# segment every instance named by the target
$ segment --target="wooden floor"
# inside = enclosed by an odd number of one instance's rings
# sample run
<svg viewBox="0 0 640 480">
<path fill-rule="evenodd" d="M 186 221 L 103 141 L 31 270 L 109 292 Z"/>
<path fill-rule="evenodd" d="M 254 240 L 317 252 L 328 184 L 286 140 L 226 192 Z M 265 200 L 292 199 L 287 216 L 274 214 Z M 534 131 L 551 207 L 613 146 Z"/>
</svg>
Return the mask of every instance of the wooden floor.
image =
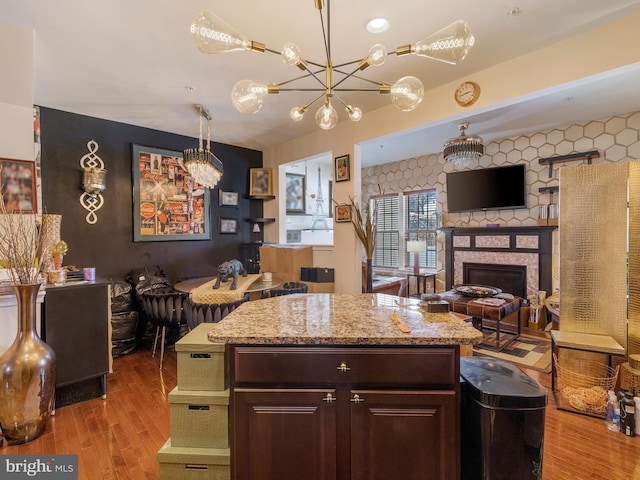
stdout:
<svg viewBox="0 0 640 480">
<path fill-rule="evenodd" d="M 158 370 L 158 358 L 152 358 L 148 350 L 142 349 L 134 353 L 114 360 L 114 372 L 108 376 L 108 396 L 106 400 L 98 398 L 60 408 L 50 420 L 45 433 L 39 438 L 24 445 L 0 448 L 0 454 L 19 453 L 38 453 L 79 454 L 79 480 L 116 479 L 158 479 L 157 451 L 169 437 L 169 407 L 167 396 L 176 384 L 176 357 L 173 351 L 166 352 L 163 372 Z M 608 431 L 603 420 L 557 410 L 550 395 L 549 405 L 546 411 L 543 480 L 640 480 L 640 436 L 633 438 Z M 549 375 L 530 370 L 524 370 L 546 387 L 551 388 Z"/>
</svg>

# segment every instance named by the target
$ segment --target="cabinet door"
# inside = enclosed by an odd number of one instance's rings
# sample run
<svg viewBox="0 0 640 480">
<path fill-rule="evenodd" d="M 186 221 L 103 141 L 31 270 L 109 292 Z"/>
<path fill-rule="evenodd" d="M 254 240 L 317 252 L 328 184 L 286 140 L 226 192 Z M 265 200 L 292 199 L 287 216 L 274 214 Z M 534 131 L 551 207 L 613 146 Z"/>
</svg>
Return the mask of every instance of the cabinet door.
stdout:
<svg viewBox="0 0 640 480">
<path fill-rule="evenodd" d="M 109 284 L 84 284 L 74 285 L 70 284 L 63 287 L 47 288 L 44 302 L 43 329 L 43 338 L 56 352 L 56 387 L 78 382 L 106 374 L 109 370 L 110 346 L 108 327 L 110 318 L 109 309 Z"/>
<path fill-rule="evenodd" d="M 351 480 L 386 480 L 394 478 L 405 480 L 450 480 L 458 478 L 458 442 L 457 403 L 454 391 L 384 391 L 351 390 Z"/>
<path fill-rule="evenodd" d="M 235 388 L 233 394 L 233 454 L 234 478 L 239 480 L 268 479 L 279 479 L 334 480 L 336 476 L 336 420 L 335 389 L 306 389 L 302 390 L 288 389 L 249 389 Z"/>
</svg>

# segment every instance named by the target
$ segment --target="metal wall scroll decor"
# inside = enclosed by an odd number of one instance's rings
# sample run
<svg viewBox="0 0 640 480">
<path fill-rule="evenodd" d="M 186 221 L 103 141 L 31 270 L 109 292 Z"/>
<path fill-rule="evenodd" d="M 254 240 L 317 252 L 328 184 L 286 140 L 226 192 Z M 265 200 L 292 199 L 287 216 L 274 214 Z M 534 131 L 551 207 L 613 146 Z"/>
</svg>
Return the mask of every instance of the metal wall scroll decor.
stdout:
<svg viewBox="0 0 640 480">
<path fill-rule="evenodd" d="M 80 196 L 79 202 L 88 212 L 85 218 L 87 223 L 92 224 L 96 224 L 98 219 L 96 213 L 104 204 L 104 198 L 102 194 L 106 187 L 105 180 L 106 172 L 103 161 L 96 153 L 99 147 L 95 140 L 91 140 L 86 144 L 89 152 L 80 159 L 80 165 L 83 170 L 83 192 Z"/>
</svg>

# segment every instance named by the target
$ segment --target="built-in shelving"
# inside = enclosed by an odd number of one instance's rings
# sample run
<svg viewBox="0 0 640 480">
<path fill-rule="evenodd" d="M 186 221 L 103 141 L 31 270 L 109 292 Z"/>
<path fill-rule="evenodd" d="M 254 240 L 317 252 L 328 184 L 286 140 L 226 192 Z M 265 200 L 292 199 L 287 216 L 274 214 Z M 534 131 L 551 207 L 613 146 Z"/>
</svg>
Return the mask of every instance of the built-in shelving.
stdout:
<svg viewBox="0 0 640 480">
<path fill-rule="evenodd" d="M 274 195 L 247 195 L 246 198 L 252 200 L 261 200 L 266 201 L 275 199 L 277 197 Z"/>
<path fill-rule="evenodd" d="M 254 217 L 248 217 L 250 218 L 245 218 L 244 220 L 251 223 L 271 223 L 275 222 L 275 218 Z"/>
</svg>

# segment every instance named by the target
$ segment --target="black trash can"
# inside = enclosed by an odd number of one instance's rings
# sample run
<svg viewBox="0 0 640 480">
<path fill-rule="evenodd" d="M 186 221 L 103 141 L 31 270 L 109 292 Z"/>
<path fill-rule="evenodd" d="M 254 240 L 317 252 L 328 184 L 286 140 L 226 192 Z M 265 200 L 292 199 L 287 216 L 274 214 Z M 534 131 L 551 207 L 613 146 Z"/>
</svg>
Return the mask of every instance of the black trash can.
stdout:
<svg viewBox="0 0 640 480">
<path fill-rule="evenodd" d="M 547 391 L 535 380 L 508 361 L 486 357 L 462 357 L 460 373 L 462 378 L 461 421 L 461 480 L 540 480 L 542 476 L 542 466 L 545 410 L 547 403 Z"/>
</svg>

